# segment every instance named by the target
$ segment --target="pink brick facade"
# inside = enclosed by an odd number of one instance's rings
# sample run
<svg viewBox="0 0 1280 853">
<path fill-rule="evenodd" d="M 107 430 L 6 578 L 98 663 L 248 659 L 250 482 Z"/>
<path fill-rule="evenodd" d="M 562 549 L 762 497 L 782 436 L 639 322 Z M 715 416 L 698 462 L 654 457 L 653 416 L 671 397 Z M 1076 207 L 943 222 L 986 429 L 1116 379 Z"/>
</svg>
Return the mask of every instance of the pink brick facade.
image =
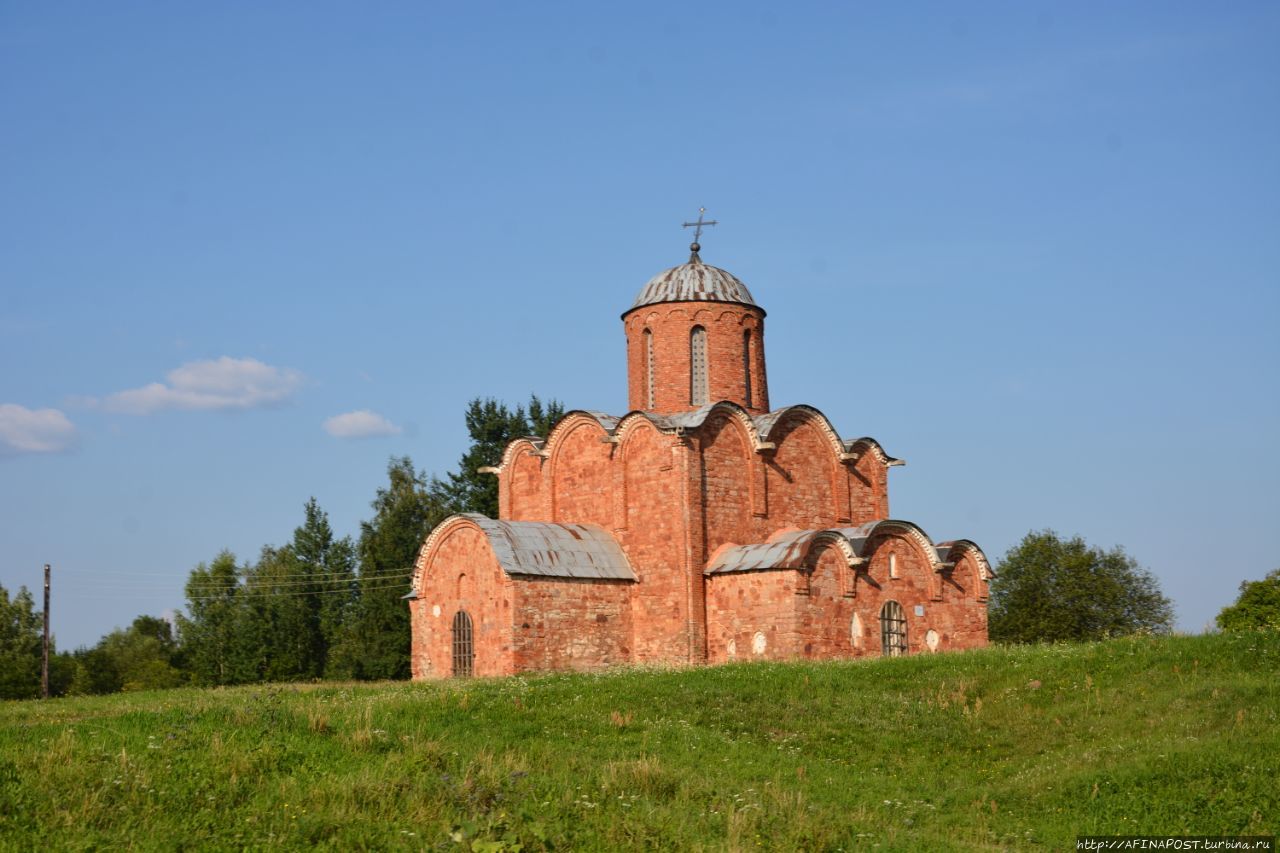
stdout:
<svg viewBox="0 0 1280 853">
<path fill-rule="evenodd" d="M 986 645 L 986 589 L 991 570 L 979 548 L 966 540 L 935 544 L 914 524 L 889 520 L 888 469 L 898 463 L 872 439 L 843 440 L 820 411 L 803 405 L 769 412 L 761 311 L 742 287 L 727 302 L 717 291 L 638 305 L 624 315 L 631 413 L 619 418 L 586 411 L 569 412 L 544 440 L 513 441 L 498 467 L 501 518 L 517 547 L 581 524 L 600 545 L 619 548 L 608 577 L 567 576 L 594 568 L 564 569 L 580 553 L 544 548 L 517 559 L 493 528 L 459 516 L 442 523 L 425 543 L 415 568 L 412 610 L 414 677 L 449 676 L 457 647 L 451 626 L 456 613 L 466 610 L 473 624 L 474 674 L 485 675 L 549 669 L 591 669 L 629 663 L 688 664 L 750 659 L 835 658 L 882 654 L 885 625 L 900 631 L 906 654 Z M 715 271 L 695 258 L 665 275 Z M 891 625 L 881 615 L 891 611 L 904 617 Z M 712 403 L 697 405 L 700 387 Z"/>
</svg>

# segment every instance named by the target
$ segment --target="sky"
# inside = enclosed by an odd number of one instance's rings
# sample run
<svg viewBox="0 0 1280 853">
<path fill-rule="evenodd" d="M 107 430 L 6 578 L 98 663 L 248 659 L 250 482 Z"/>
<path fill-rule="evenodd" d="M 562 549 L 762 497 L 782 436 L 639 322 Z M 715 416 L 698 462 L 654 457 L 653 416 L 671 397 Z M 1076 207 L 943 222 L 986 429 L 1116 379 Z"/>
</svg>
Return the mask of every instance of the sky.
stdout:
<svg viewBox="0 0 1280 853">
<path fill-rule="evenodd" d="M 871 435 L 908 465 L 890 472 L 891 512 L 941 539 L 973 538 L 995 562 L 1030 531 L 1050 528 L 1107 549 L 1122 545 L 1174 600 L 1180 630 L 1200 632 L 1246 581 L 1275 568 L 1280 450 L 1280 6 L 1273 3 L 709 3 L 0 3 L 0 586 L 39 590 L 43 564 L 54 566 L 53 629 L 61 650 L 89 644 L 137 616 L 181 609 L 187 572 L 227 548 L 243 561 L 290 539 L 313 495 L 340 535 L 357 534 L 393 455 L 438 475 L 454 468 L 467 443 L 462 411 L 478 395 L 517 404 L 533 393 L 582 409 L 626 412 L 623 312 L 650 276 L 688 259 L 686 222 L 708 208 L 702 258 L 741 277 L 768 314 L 765 342 L 772 405 L 814 404 L 848 437 Z"/>
</svg>

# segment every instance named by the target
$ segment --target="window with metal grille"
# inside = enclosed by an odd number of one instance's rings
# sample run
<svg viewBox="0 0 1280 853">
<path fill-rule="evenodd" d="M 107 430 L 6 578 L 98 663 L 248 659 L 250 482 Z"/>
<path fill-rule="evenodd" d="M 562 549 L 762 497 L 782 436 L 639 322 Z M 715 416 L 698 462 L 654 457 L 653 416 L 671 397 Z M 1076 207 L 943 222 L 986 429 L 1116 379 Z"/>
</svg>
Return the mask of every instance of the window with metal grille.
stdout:
<svg viewBox="0 0 1280 853">
<path fill-rule="evenodd" d="M 708 383 L 706 353 L 706 329 L 700 326 L 694 326 L 691 335 L 691 390 L 690 399 L 692 405 L 702 406 L 708 402 Z"/>
<path fill-rule="evenodd" d="M 750 330 L 745 330 L 743 344 L 743 364 L 745 393 L 744 395 L 746 407 L 750 408 L 753 404 L 752 382 L 751 371 L 751 346 L 752 338 Z"/>
<path fill-rule="evenodd" d="M 882 642 L 882 653 L 886 656 L 896 656 L 905 655 L 907 648 L 907 629 L 905 615 L 899 603 L 891 600 L 885 603 L 881 609 L 880 618 Z"/>
<path fill-rule="evenodd" d="M 452 675 L 457 676 L 469 676 L 473 675 L 474 661 L 473 628 L 471 617 L 464 611 L 458 611 L 453 619 L 452 632 L 452 642 L 453 662 Z"/>
<path fill-rule="evenodd" d="M 652 334 L 651 330 L 645 328 L 644 335 L 646 366 L 647 409 L 653 409 L 655 405 L 654 378 L 654 360 Z"/>
</svg>

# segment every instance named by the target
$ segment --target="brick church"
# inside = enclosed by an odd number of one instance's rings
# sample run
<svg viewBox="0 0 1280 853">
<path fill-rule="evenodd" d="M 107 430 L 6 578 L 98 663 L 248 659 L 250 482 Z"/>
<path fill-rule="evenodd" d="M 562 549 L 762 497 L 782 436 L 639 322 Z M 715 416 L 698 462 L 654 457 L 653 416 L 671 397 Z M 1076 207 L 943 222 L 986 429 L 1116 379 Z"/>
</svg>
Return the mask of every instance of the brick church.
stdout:
<svg viewBox="0 0 1280 853">
<path fill-rule="evenodd" d="M 499 479 L 500 518 L 463 514 L 446 519 L 428 535 L 416 562 L 409 595 L 414 679 L 467 675 L 500 675 L 539 670 L 588 670 L 633 663 L 686 664 L 752 660 L 846 658 L 971 648 L 987 644 L 987 588 L 992 572 L 981 549 L 966 539 L 934 543 L 918 525 L 889 516 L 888 472 L 901 463 L 870 438 L 843 439 L 823 413 L 805 404 L 770 410 L 764 342 L 765 312 L 737 276 L 701 261 L 696 240 L 689 261 L 654 276 L 624 313 L 630 413 L 568 412 L 543 440 L 532 437 L 512 441 L 492 473 Z"/>
</svg>

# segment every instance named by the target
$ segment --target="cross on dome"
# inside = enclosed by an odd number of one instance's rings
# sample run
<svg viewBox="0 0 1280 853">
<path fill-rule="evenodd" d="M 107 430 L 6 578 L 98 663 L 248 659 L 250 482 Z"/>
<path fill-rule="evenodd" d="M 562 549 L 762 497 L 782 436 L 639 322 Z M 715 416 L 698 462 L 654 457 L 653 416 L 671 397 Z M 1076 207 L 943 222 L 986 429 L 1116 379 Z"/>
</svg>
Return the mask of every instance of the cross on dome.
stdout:
<svg viewBox="0 0 1280 853">
<path fill-rule="evenodd" d="M 699 207 L 699 216 L 696 222 L 686 222 L 681 225 L 685 228 L 692 227 L 696 227 L 694 242 L 690 245 L 691 253 L 690 263 L 700 263 L 700 259 L 698 253 L 700 250 L 700 236 L 704 225 L 711 226 L 717 225 L 719 221 L 713 220 L 704 220 L 704 215 L 706 211 L 705 207 Z"/>
</svg>

